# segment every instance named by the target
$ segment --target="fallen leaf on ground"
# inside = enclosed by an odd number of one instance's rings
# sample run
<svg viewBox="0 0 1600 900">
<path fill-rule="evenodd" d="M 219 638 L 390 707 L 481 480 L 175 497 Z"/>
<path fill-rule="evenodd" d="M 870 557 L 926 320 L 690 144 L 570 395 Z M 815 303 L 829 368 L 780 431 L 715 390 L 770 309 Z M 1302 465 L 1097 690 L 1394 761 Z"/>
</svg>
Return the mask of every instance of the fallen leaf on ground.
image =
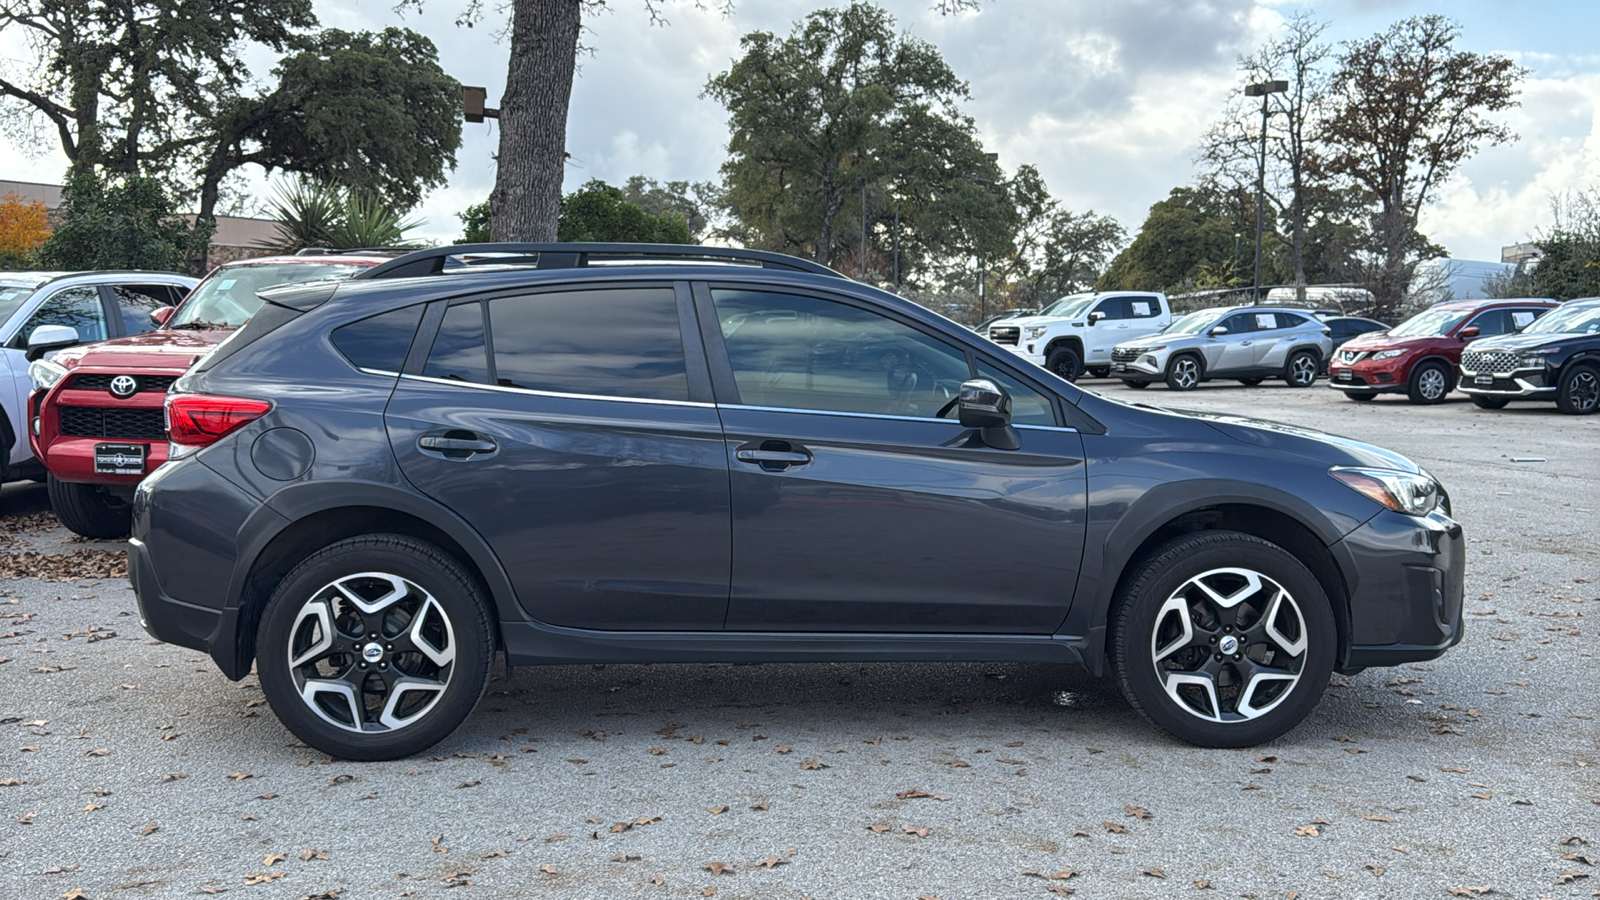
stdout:
<svg viewBox="0 0 1600 900">
<path fill-rule="evenodd" d="M 1153 818 L 1153 814 L 1141 807 L 1129 805 L 1124 807 L 1125 816 L 1136 818 L 1142 820 L 1147 820 Z"/>
<path fill-rule="evenodd" d="M 734 874 L 736 870 L 732 866 L 720 861 L 712 861 L 702 865 L 702 869 L 709 871 L 714 875 Z"/>
<path fill-rule="evenodd" d="M 263 858 L 261 865 L 266 866 L 273 866 L 280 862 L 285 861 L 288 857 L 283 853 L 272 853 Z"/>
<path fill-rule="evenodd" d="M 1161 879 L 1165 879 L 1167 877 L 1163 869 L 1155 867 L 1143 870 L 1142 874 L 1148 876 Z"/>
<path fill-rule="evenodd" d="M 282 871 L 274 871 L 246 874 L 244 877 L 244 882 L 247 886 L 268 883 L 284 878 L 286 873 Z"/>
<path fill-rule="evenodd" d="M 928 798 L 940 801 L 946 801 L 950 799 L 948 795 L 942 795 L 928 792 L 918 789 L 911 789 L 896 793 L 896 799 L 915 799 Z"/>
<path fill-rule="evenodd" d="M 923 827 L 913 826 L 909 824 L 902 824 L 902 832 L 920 837 L 926 837 L 931 830 L 927 827 Z"/>
<path fill-rule="evenodd" d="M 302 861 L 321 860 L 325 860 L 329 859 L 329 855 L 327 851 L 314 848 L 305 848 L 298 854 L 298 858 Z"/>
<path fill-rule="evenodd" d="M 707 811 L 713 815 L 717 815 L 729 811 L 730 807 L 725 805 L 722 806 L 708 807 Z"/>
<path fill-rule="evenodd" d="M 1124 826 L 1110 821 L 1105 821 L 1101 824 L 1107 832 L 1117 834 L 1124 834 L 1128 833 L 1128 829 Z"/>
<path fill-rule="evenodd" d="M 1296 836 L 1300 836 L 1315 837 L 1320 836 L 1320 831 L 1318 827 L 1314 825 L 1306 825 L 1295 828 L 1292 833 Z"/>
</svg>

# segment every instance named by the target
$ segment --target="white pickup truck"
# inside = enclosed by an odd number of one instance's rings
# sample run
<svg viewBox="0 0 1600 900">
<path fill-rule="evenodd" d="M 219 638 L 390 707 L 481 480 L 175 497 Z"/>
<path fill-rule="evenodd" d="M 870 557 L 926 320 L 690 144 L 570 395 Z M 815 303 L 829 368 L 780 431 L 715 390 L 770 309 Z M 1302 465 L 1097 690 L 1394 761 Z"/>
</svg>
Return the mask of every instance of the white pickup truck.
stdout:
<svg viewBox="0 0 1600 900">
<path fill-rule="evenodd" d="M 1172 317 L 1168 300 L 1163 293 L 1119 291 L 1070 295 L 1059 299 L 1035 315 L 997 321 L 989 326 L 987 335 L 992 341 L 1070 381 L 1074 380 L 1086 371 L 1097 377 L 1106 377 L 1110 370 L 1112 348 L 1117 344 L 1158 332 L 1171 323 Z"/>
</svg>

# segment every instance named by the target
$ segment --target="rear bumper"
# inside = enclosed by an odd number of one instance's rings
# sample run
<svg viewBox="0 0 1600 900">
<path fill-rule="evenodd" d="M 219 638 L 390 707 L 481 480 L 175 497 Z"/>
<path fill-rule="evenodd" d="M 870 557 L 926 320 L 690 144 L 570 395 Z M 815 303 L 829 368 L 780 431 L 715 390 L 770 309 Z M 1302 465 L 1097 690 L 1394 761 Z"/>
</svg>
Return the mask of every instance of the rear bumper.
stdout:
<svg viewBox="0 0 1600 900">
<path fill-rule="evenodd" d="M 1388 666 L 1437 658 L 1463 637 L 1463 612 L 1465 541 L 1460 525 L 1440 511 L 1421 518 L 1385 511 L 1338 542 L 1334 549 L 1346 559 L 1353 574 L 1350 603 L 1350 641 L 1340 669 Z"/>
</svg>

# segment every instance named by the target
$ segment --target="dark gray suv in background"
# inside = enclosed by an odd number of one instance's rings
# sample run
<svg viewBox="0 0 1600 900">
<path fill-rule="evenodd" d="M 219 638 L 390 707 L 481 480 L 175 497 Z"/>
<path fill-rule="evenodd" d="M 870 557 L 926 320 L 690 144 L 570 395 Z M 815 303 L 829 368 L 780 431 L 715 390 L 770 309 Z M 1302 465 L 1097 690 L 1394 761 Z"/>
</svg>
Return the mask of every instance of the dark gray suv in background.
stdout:
<svg viewBox="0 0 1600 900">
<path fill-rule="evenodd" d="M 1129 701 L 1162 730 L 1201 746 L 1246 746 L 1279 737 L 1317 704 L 1331 673 L 1434 658 L 1461 639 L 1463 538 L 1441 486 L 1408 459 L 1371 445 L 1274 424 L 1129 405 L 1086 392 L 916 305 L 791 256 L 719 248 L 552 244 L 464 246 L 414 252 L 345 281 L 269 289 L 259 314 L 174 386 L 166 404 L 173 457 L 138 488 L 130 564 L 144 626 L 158 639 L 207 651 L 230 679 L 256 668 L 274 712 L 305 743 L 339 757 L 382 760 L 419 752 L 452 733 L 483 695 L 496 651 L 510 664 L 737 661 L 994 660 L 1075 663 L 1116 678 Z"/>
</svg>

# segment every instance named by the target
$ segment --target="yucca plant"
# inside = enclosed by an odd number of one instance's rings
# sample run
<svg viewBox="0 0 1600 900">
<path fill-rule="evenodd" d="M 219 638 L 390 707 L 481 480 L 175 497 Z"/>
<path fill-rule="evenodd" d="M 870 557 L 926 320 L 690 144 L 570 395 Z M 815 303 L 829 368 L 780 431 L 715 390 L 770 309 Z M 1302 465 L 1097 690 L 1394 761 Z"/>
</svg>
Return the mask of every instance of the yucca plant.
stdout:
<svg viewBox="0 0 1600 900">
<path fill-rule="evenodd" d="M 346 189 L 326 180 L 290 179 L 276 186 L 270 217 L 276 222 L 278 236 L 271 249 L 288 254 L 311 246 L 347 249 L 365 247 L 397 247 L 405 245 L 406 233 L 420 226 L 419 220 L 405 218 L 403 213 L 370 192 L 354 188 Z"/>
<path fill-rule="evenodd" d="M 346 192 L 340 216 L 328 233 L 333 246 L 341 248 L 380 247 L 400 247 L 406 245 L 406 234 L 421 224 L 420 220 L 404 218 L 404 214 L 369 192 L 353 189 Z"/>
</svg>

